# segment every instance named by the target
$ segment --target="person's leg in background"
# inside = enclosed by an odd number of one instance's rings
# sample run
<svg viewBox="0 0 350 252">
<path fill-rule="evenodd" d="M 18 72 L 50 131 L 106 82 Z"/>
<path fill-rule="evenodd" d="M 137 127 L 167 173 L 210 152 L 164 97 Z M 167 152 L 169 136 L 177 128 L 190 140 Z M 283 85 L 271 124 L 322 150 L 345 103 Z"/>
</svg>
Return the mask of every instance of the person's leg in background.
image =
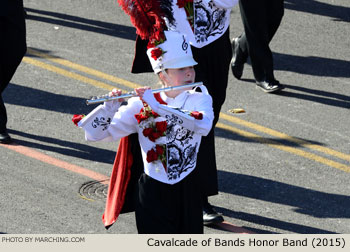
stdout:
<svg viewBox="0 0 350 252">
<path fill-rule="evenodd" d="M 7 132 L 7 114 L 2 95 L 5 89 L 8 85 L 13 76 L 25 53 L 27 48 L 26 45 L 26 38 L 24 20 L 24 15 L 20 12 L 23 16 L 19 15 L 18 18 L 18 24 L 13 21 L 14 16 L 11 17 L 12 19 L 5 17 L 0 16 L 0 34 L 2 34 L 2 38 L 0 42 L 0 109 L 0 143 L 7 144 L 12 142 L 11 138 Z M 19 11 L 23 11 L 23 7 L 22 9 Z"/>
<path fill-rule="evenodd" d="M 276 0 L 272 1 L 268 1 L 266 4 L 270 6 L 267 9 L 267 14 L 268 32 L 267 30 L 268 35 L 268 39 L 269 43 L 271 42 L 279 27 L 281 23 L 284 13 L 284 0 Z M 274 71 L 274 69 L 273 56 L 271 51 L 271 57 L 269 61 L 266 65 L 267 66 L 265 70 L 266 79 L 271 81 L 275 80 Z"/>
<path fill-rule="evenodd" d="M 269 45 L 272 38 L 271 35 L 275 33 L 276 30 L 270 28 L 271 23 L 270 18 L 270 10 L 269 10 L 271 2 L 279 2 L 282 0 L 262 0 L 258 1 L 252 0 L 240 0 L 239 5 L 240 6 L 241 16 L 244 28 L 244 35 L 240 37 L 246 40 L 246 43 L 244 40 L 240 43 L 239 39 L 235 39 L 233 44 L 234 48 L 234 54 L 233 58 L 235 61 L 231 60 L 231 67 L 234 75 L 240 77 L 239 75 L 243 68 L 242 58 L 244 59 L 247 56 L 240 53 L 244 50 L 237 50 L 237 41 L 240 46 L 245 42 L 248 52 L 251 62 L 254 76 L 257 86 L 261 88 L 263 91 L 268 93 L 278 91 L 284 87 L 273 77 L 273 57 Z M 238 48 L 244 48 L 242 45 Z"/>
<path fill-rule="evenodd" d="M 248 47 L 245 33 L 244 32 L 238 37 L 233 39 L 232 42 L 232 49 L 233 55 L 231 61 L 231 69 L 233 74 L 236 79 L 240 80 L 243 73 L 244 65 L 247 61 L 249 55 L 248 51 Z"/>
</svg>

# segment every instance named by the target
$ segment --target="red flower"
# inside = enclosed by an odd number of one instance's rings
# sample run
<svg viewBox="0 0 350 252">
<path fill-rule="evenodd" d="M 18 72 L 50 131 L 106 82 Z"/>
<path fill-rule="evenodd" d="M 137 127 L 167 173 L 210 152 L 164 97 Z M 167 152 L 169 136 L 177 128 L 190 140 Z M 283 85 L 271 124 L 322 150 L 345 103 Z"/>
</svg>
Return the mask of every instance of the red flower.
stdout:
<svg viewBox="0 0 350 252">
<path fill-rule="evenodd" d="M 139 125 L 141 121 L 142 123 L 142 121 L 147 119 L 148 117 L 144 115 L 141 113 L 137 114 L 135 114 L 135 118 L 137 119 L 138 123 Z"/>
<path fill-rule="evenodd" d="M 78 126 L 78 122 L 86 116 L 84 115 L 74 114 L 74 115 L 72 119 L 73 123 L 77 126 Z"/>
<path fill-rule="evenodd" d="M 158 155 L 159 156 L 163 155 L 164 151 L 164 147 L 160 145 L 156 145 L 156 152 Z"/>
<path fill-rule="evenodd" d="M 152 134 L 153 130 L 152 128 L 147 128 L 143 130 L 143 135 L 146 137 L 148 137 Z"/>
<path fill-rule="evenodd" d="M 158 115 L 160 114 L 158 114 L 152 110 L 152 112 L 151 112 L 153 117 L 155 118 L 160 116 Z"/>
<path fill-rule="evenodd" d="M 157 30 L 154 34 L 153 32 L 152 41 L 154 41 L 155 44 L 158 45 L 164 42 L 165 40 L 165 35 L 163 31 Z"/>
<path fill-rule="evenodd" d="M 140 123 L 141 122 L 149 118 L 148 114 L 147 116 L 147 111 L 146 113 L 143 107 L 138 114 L 135 114 L 135 118 L 137 119 L 139 125 Z"/>
<path fill-rule="evenodd" d="M 158 139 L 161 135 L 159 132 L 153 131 L 151 135 L 151 138 L 155 139 L 154 140 Z"/>
<path fill-rule="evenodd" d="M 167 166 L 166 168 L 167 161 L 165 153 L 166 151 L 166 145 L 159 145 L 157 144 L 155 148 L 152 149 L 147 152 L 147 156 L 146 161 L 150 163 L 154 161 L 160 160 L 163 165 L 164 168 L 167 173 Z"/>
<path fill-rule="evenodd" d="M 151 128 L 147 128 L 143 130 L 143 134 L 144 136 L 149 138 L 149 140 L 153 142 L 160 137 L 165 135 L 165 133 L 167 125 L 166 121 L 161 121 L 163 122 L 156 122 L 155 127 L 153 124 Z"/>
<path fill-rule="evenodd" d="M 149 140 L 153 142 L 156 142 L 154 141 L 160 137 L 160 134 L 157 132 L 156 132 L 152 129 L 151 128 L 152 131 L 150 135 L 148 135 Z"/>
<path fill-rule="evenodd" d="M 156 127 L 157 131 L 163 134 L 166 130 L 167 128 L 167 123 L 166 121 L 162 121 L 160 122 L 156 122 Z"/>
<path fill-rule="evenodd" d="M 148 49 L 152 48 L 156 46 L 155 41 L 152 41 L 150 40 L 147 45 L 147 49 Z"/>
<path fill-rule="evenodd" d="M 153 117 L 155 118 L 159 116 L 158 114 L 151 110 L 151 109 L 148 105 L 148 104 L 144 102 L 144 106 L 140 111 L 139 113 L 134 115 L 138 122 L 139 125 L 142 121 L 143 121 L 149 118 L 149 117 Z"/>
<path fill-rule="evenodd" d="M 186 4 L 194 3 L 193 2 L 193 0 L 178 0 L 176 4 L 177 4 L 179 8 L 182 8 L 186 6 Z"/>
<path fill-rule="evenodd" d="M 149 150 L 147 153 L 147 157 L 146 159 L 148 163 L 155 161 L 158 159 L 158 156 L 157 152 L 153 149 Z"/>
<path fill-rule="evenodd" d="M 194 23 L 194 17 L 193 4 L 193 0 L 177 0 L 177 4 L 179 8 L 184 8 L 186 13 L 186 15 L 192 29 L 193 31 Z"/>
<path fill-rule="evenodd" d="M 161 43 L 162 43 L 164 42 L 166 38 L 165 39 L 165 35 L 163 31 L 157 31 L 155 34 L 155 39 Z"/>
<path fill-rule="evenodd" d="M 158 48 L 156 48 L 152 50 L 151 53 L 151 57 L 155 60 L 157 60 L 161 55 L 162 57 L 163 52 L 162 49 Z"/>
<path fill-rule="evenodd" d="M 183 8 L 185 5 L 187 1 L 185 0 L 178 0 L 176 4 L 177 4 L 179 8 Z"/>
<path fill-rule="evenodd" d="M 160 44 L 161 44 L 166 40 L 164 32 L 161 30 L 157 30 L 150 36 L 149 41 L 147 46 L 147 50 L 148 49 L 155 47 Z"/>
<path fill-rule="evenodd" d="M 203 118 L 203 114 L 197 111 L 192 111 L 190 115 L 196 119 L 198 120 L 202 120 Z"/>
</svg>

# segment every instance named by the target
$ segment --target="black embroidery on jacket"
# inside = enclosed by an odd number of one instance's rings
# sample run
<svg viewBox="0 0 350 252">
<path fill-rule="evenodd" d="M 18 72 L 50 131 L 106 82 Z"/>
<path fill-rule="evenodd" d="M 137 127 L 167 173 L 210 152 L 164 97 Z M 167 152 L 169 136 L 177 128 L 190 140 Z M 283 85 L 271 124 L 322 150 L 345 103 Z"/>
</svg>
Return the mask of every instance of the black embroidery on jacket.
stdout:
<svg viewBox="0 0 350 252">
<path fill-rule="evenodd" d="M 171 114 L 171 117 L 170 115 L 166 115 L 165 117 L 168 122 L 168 124 L 183 124 L 183 120 L 176 115 L 175 114 Z M 181 111 L 180 109 L 176 109 L 176 110 Z"/>
<path fill-rule="evenodd" d="M 199 0 L 199 2 L 194 3 L 195 19 L 195 24 L 194 31 L 196 42 L 203 42 L 207 41 L 210 36 L 214 36 L 218 34 L 223 34 L 227 17 L 226 16 L 226 10 L 222 9 L 216 8 L 212 2 L 209 2 L 209 8 L 206 8 L 203 2 Z"/>
<path fill-rule="evenodd" d="M 168 121 L 167 132 L 167 154 L 168 160 L 167 171 L 168 179 L 171 180 L 178 179 L 182 173 L 194 168 L 195 168 L 196 159 L 198 142 L 194 146 L 190 143 L 193 138 L 194 132 L 182 127 Z"/>
<path fill-rule="evenodd" d="M 98 126 L 103 127 L 102 131 L 106 130 L 111 122 L 111 118 L 107 118 L 107 119 L 103 117 L 97 118 L 99 117 L 96 117 L 91 124 L 93 128 L 97 128 Z"/>
</svg>

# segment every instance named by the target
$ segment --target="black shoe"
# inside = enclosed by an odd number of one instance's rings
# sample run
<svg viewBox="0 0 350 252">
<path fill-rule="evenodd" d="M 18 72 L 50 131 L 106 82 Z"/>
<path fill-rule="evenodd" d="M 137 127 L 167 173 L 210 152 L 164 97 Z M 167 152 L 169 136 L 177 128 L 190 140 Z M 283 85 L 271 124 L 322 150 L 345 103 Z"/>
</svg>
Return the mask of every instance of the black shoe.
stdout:
<svg viewBox="0 0 350 252">
<path fill-rule="evenodd" d="M 217 224 L 223 222 L 224 220 L 223 216 L 217 213 L 209 203 L 207 205 L 203 207 L 203 224 L 206 225 Z"/>
<path fill-rule="evenodd" d="M 263 91 L 267 93 L 271 93 L 279 91 L 285 88 L 284 87 L 284 86 L 280 84 L 277 80 L 272 80 L 274 81 L 256 81 L 257 87 L 263 90 Z"/>
<path fill-rule="evenodd" d="M 246 62 L 246 57 L 243 57 L 243 53 L 239 47 L 238 38 L 236 38 L 232 40 L 232 48 L 233 56 L 231 60 L 231 66 L 232 72 L 235 78 L 240 79 L 243 73 L 244 66 L 245 60 Z"/>
<path fill-rule="evenodd" d="M 8 144 L 12 143 L 12 139 L 7 132 L 3 132 L 5 133 L 0 133 L 0 143 L 3 144 Z"/>
</svg>

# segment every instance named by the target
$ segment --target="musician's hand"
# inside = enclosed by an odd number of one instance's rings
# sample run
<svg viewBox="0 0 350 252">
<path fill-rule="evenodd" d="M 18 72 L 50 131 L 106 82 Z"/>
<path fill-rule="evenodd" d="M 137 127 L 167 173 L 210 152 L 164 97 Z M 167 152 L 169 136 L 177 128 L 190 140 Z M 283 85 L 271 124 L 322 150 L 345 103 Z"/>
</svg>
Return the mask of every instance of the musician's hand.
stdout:
<svg viewBox="0 0 350 252">
<path fill-rule="evenodd" d="M 135 92 L 137 96 L 139 96 L 142 100 L 143 98 L 143 96 L 146 90 L 150 90 L 151 88 L 147 86 L 144 87 L 136 88 L 135 87 Z"/>
<path fill-rule="evenodd" d="M 110 93 L 109 91 L 109 95 L 110 97 L 119 96 L 123 93 L 122 92 L 121 90 L 113 89 Z M 125 101 L 125 99 L 123 98 L 116 100 L 121 103 Z"/>
<path fill-rule="evenodd" d="M 144 88 L 139 88 L 135 89 L 136 94 L 145 102 L 152 108 L 152 110 L 156 112 L 157 109 L 159 105 L 159 103 L 155 98 L 150 87 L 142 87 Z"/>
<path fill-rule="evenodd" d="M 124 99 L 119 99 L 115 100 L 109 101 L 104 102 L 104 106 L 106 109 L 107 110 L 111 112 L 115 112 L 118 111 L 119 107 L 120 107 L 120 103 L 124 101 Z M 114 89 L 108 94 L 110 97 L 119 96 L 123 93 L 122 92 L 121 90 Z"/>
</svg>

